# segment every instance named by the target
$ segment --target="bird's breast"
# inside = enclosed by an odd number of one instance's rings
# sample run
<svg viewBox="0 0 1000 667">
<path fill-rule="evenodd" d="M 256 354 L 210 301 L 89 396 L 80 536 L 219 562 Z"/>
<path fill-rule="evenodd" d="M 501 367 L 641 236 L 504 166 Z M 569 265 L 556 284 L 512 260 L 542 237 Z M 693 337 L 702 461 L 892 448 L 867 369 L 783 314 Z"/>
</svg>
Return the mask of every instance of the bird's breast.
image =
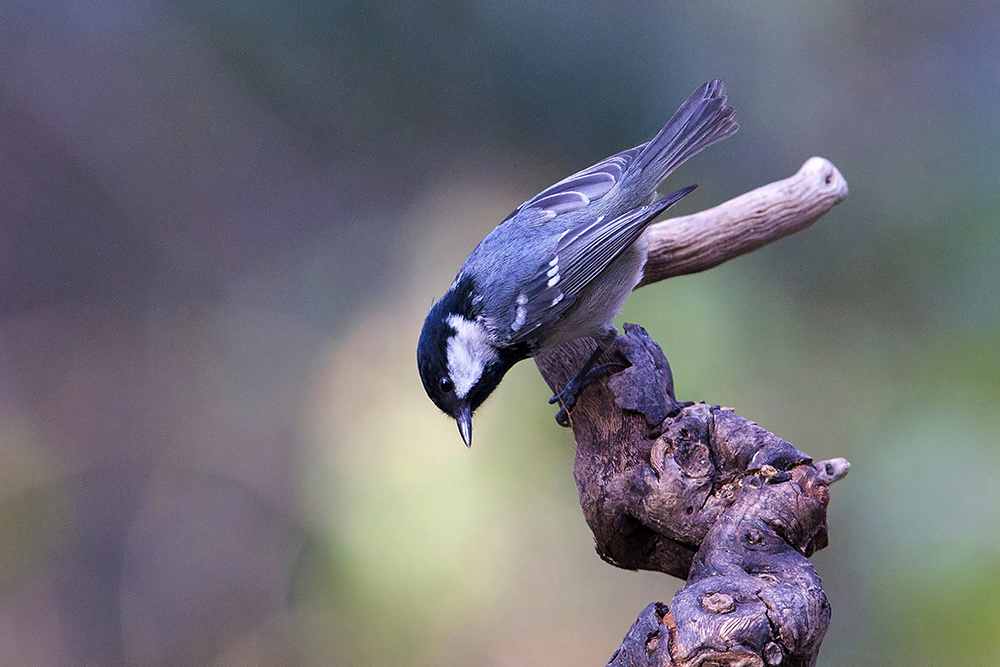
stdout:
<svg viewBox="0 0 1000 667">
<path fill-rule="evenodd" d="M 613 328 L 613 322 L 631 292 L 642 278 L 647 252 L 646 238 L 642 237 L 617 258 L 578 295 L 572 307 L 550 326 L 540 346 L 540 351 L 545 351 L 574 339 L 584 337 L 599 338 Z"/>
</svg>

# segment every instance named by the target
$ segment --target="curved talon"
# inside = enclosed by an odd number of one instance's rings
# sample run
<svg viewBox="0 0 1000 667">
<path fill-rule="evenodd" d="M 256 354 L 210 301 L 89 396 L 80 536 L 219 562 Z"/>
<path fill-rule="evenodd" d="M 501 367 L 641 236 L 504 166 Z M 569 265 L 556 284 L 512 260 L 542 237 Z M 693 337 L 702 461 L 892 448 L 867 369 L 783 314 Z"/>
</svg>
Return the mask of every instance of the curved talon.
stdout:
<svg viewBox="0 0 1000 667">
<path fill-rule="evenodd" d="M 560 425 L 565 427 L 569 427 L 568 414 L 574 407 L 580 392 L 593 381 L 607 375 L 626 369 L 628 365 L 617 361 L 606 363 L 587 370 L 582 377 L 578 375 L 569 381 L 560 392 L 554 395 L 548 400 L 548 404 L 560 403 L 561 407 L 555 418 Z"/>
<path fill-rule="evenodd" d="M 549 398 L 549 404 L 559 403 L 562 410 L 569 411 L 575 406 L 578 394 L 582 387 L 570 382 L 558 393 Z"/>
<path fill-rule="evenodd" d="M 579 392 L 587 383 L 585 382 L 578 385 L 575 379 L 567 383 L 561 391 L 549 398 L 548 403 L 551 404 L 560 403 L 562 407 L 570 411 L 575 404 Z"/>
</svg>

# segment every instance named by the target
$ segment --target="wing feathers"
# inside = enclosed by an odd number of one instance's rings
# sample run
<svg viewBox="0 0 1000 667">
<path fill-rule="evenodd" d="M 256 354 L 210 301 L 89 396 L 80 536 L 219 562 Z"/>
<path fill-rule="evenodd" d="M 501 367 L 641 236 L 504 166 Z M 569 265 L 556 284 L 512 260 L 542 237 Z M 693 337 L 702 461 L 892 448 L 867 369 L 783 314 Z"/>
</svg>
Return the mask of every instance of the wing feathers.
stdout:
<svg viewBox="0 0 1000 667">
<path fill-rule="evenodd" d="M 559 214 L 585 207 L 590 203 L 590 198 L 578 190 L 569 190 L 571 191 L 557 192 L 541 198 L 534 202 L 534 206 L 546 211 L 550 211 Z"/>
<path fill-rule="evenodd" d="M 592 222 L 582 224 L 570 230 L 561 238 L 556 251 L 536 272 L 517 299 L 510 341 L 516 343 L 529 339 L 531 333 L 545 322 L 550 322 L 568 309 L 587 286 L 596 279 L 617 258 L 636 241 L 648 225 L 663 212 L 697 187 L 692 185 L 672 193 L 649 205 L 640 207 L 625 214 L 609 220 L 602 216 Z"/>
<path fill-rule="evenodd" d="M 657 216 L 690 192 L 694 186 L 677 191 L 651 204 L 641 205 L 652 197 L 661 181 L 680 164 L 705 148 L 733 134 L 737 129 L 734 109 L 727 105 L 721 81 L 713 80 L 699 87 L 682 105 L 655 137 L 648 142 L 613 155 L 553 185 L 518 207 L 502 224 L 518 224 L 521 230 L 511 238 L 526 240 L 542 227 L 550 229 L 553 236 L 561 231 L 556 249 L 517 292 L 509 321 L 510 342 L 539 343 L 532 336 L 533 331 L 563 315 L 587 287 L 635 242 Z M 558 216 L 573 211 L 579 212 L 559 222 L 550 222 Z M 587 207 L 592 207 L 591 222 L 574 223 L 587 216 Z M 594 202 L 606 196 L 615 200 L 592 206 Z M 544 238 L 546 245 L 553 242 L 553 238 Z"/>
<path fill-rule="evenodd" d="M 634 192 L 638 202 L 643 201 L 671 171 L 698 152 L 736 132 L 738 126 L 734 120 L 735 110 L 727 105 L 721 80 L 711 80 L 692 93 L 655 137 L 648 142 L 613 155 L 551 186 L 520 206 L 508 218 L 526 209 L 535 208 L 558 215 L 586 207 L 618 186 Z"/>
<path fill-rule="evenodd" d="M 609 157 L 551 186 L 523 204 L 518 210 L 537 208 L 562 213 L 584 207 L 608 193 L 619 181 L 631 163 L 647 144 L 642 144 Z M 552 198 L 553 196 L 572 192 L 583 196 L 574 199 L 568 198 Z"/>
</svg>

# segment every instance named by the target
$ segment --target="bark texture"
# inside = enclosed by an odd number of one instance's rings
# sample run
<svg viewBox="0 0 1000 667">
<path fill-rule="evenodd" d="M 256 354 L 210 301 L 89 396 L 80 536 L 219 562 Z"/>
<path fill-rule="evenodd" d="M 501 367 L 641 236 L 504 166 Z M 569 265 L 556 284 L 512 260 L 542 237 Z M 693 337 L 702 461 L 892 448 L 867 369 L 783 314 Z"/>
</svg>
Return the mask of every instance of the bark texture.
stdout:
<svg viewBox="0 0 1000 667">
<path fill-rule="evenodd" d="M 837 168 L 829 161 L 820 157 L 812 157 L 791 177 L 765 185 L 712 208 L 692 215 L 669 219 L 651 226 L 646 233 L 650 248 L 641 286 L 671 277 L 703 271 L 808 227 L 848 196 L 848 184 Z"/>
<path fill-rule="evenodd" d="M 722 665 L 813 665 L 830 619 L 830 607 L 808 556 L 827 545 L 826 511 L 830 484 L 846 475 L 850 465 L 843 458 L 819 462 L 730 409 L 703 403 L 677 402 L 670 367 L 660 348 L 640 326 L 625 324 L 625 332 L 601 360 L 625 369 L 596 381 L 582 391 L 569 419 L 577 447 L 574 472 L 584 516 L 594 535 L 598 555 L 616 567 L 659 571 L 688 580 L 669 605 L 653 603 L 641 613 L 608 664 L 615 667 Z M 812 157 L 794 177 L 765 186 L 708 211 L 655 225 L 649 232 L 651 250 L 644 283 L 709 268 L 808 226 L 846 196 L 847 185 L 832 163 Z M 578 339 L 535 361 L 553 392 L 563 387 L 594 349 L 593 341 Z"/>
</svg>

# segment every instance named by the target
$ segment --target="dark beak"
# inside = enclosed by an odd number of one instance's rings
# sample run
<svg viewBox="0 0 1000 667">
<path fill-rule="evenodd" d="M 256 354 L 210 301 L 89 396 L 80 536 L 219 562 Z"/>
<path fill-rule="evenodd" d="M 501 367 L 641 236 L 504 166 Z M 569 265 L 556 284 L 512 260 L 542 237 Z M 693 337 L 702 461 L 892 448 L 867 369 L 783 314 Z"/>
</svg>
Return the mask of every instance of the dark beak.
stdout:
<svg viewBox="0 0 1000 667">
<path fill-rule="evenodd" d="M 467 447 L 471 448 L 472 440 L 472 412 L 469 404 L 463 404 L 459 409 L 459 413 L 456 419 L 459 431 Z"/>
</svg>

